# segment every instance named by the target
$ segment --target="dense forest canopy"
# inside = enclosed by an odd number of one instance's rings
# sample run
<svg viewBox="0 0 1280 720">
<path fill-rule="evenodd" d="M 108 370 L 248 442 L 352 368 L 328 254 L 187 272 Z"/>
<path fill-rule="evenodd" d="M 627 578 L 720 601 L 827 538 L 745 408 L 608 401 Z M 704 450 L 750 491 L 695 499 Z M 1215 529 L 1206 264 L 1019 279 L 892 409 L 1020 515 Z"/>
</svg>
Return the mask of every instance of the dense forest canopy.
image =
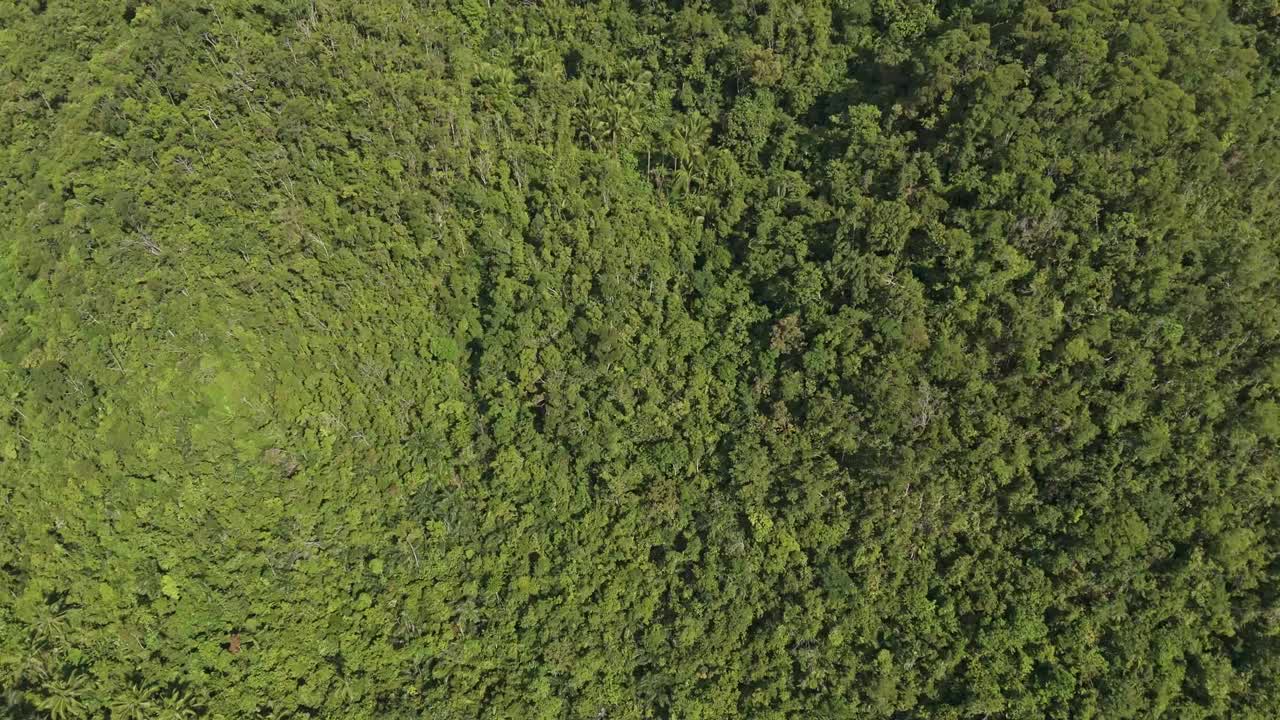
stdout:
<svg viewBox="0 0 1280 720">
<path fill-rule="evenodd" d="M 0 3 L 0 715 L 17 718 L 899 718 L 1277 718 L 1280 714 L 1280 11 L 1277 0 L 374 0 L 21 0 Z"/>
</svg>

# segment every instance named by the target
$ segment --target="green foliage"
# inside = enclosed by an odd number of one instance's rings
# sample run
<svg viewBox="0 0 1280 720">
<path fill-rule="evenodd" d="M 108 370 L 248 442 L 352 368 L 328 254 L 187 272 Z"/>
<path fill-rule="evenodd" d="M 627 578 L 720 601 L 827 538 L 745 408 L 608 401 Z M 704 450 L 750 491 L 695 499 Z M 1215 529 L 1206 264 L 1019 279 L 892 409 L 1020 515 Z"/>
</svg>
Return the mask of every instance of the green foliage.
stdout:
<svg viewBox="0 0 1280 720">
<path fill-rule="evenodd" d="M 31 1 L 0 4 L 0 715 L 25 718 L 1274 718 L 1280 713 L 1280 41 L 1272 0 L 871 0 L 651 3 L 484 0 Z"/>
</svg>

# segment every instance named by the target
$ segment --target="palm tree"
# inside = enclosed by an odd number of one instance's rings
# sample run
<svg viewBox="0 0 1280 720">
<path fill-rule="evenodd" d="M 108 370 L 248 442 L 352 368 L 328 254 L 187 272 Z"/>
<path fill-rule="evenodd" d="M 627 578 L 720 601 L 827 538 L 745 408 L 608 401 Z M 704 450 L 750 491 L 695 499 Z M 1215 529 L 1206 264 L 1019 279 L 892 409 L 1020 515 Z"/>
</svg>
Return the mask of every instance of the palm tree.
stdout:
<svg viewBox="0 0 1280 720">
<path fill-rule="evenodd" d="M 109 705 L 113 720 L 151 720 L 156 705 L 152 700 L 153 689 L 143 684 L 136 683 L 128 686 L 126 690 L 114 698 Z"/>
<path fill-rule="evenodd" d="M 162 699 L 156 716 L 158 720 L 187 720 L 196 717 L 197 713 L 194 707 L 194 701 L 190 696 L 178 690 L 173 690 L 170 694 Z"/>
<path fill-rule="evenodd" d="M 710 125 L 706 118 L 696 111 L 683 116 L 675 125 L 671 132 L 671 151 L 677 163 L 677 168 L 696 169 L 702 166 L 703 155 L 707 137 L 710 133 Z"/>
<path fill-rule="evenodd" d="M 650 83 L 651 73 L 645 69 L 642 61 L 636 58 L 629 58 L 623 62 L 619 70 L 619 74 L 627 88 L 632 93 L 643 95 L 648 93 Z"/>
<path fill-rule="evenodd" d="M 18 668 L 20 677 L 37 683 L 43 682 L 50 677 L 49 657 L 47 651 L 36 651 L 24 656 Z"/>
<path fill-rule="evenodd" d="M 480 77 L 482 88 L 480 95 L 481 102 L 485 109 L 502 111 L 506 112 L 511 109 L 517 96 L 516 77 L 513 71 L 504 67 L 490 67 Z"/>
<path fill-rule="evenodd" d="M 58 607 L 51 607 L 39 616 L 31 626 L 31 633 L 34 640 L 38 643 L 52 647 L 58 647 L 66 640 L 67 625 L 64 612 Z"/>
<path fill-rule="evenodd" d="M 522 60 L 524 65 L 538 72 L 545 72 L 552 67 L 557 57 L 556 49 L 540 37 L 534 36 L 520 46 L 517 51 Z"/>
<path fill-rule="evenodd" d="M 691 187 L 692 175 L 686 167 L 680 167 L 674 171 L 672 178 L 672 188 L 681 193 L 688 193 Z"/>
<path fill-rule="evenodd" d="M 63 720 L 71 718 L 79 718 L 87 716 L 83 697 L 88 684 L 83 675 L 75 674 L 63 680 L 51 681 L 44 686 L 45 696 L 36 702 L 37 708 L 45 712 L 54 720 Z"/>
</svg>

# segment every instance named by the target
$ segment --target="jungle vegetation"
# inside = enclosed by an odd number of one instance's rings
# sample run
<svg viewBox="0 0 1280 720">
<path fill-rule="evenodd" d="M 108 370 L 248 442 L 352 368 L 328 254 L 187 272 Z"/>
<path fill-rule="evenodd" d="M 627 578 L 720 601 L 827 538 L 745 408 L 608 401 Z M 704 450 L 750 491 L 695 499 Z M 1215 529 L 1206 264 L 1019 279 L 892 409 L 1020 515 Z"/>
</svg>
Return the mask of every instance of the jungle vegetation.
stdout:
<svg viewBox="0 0 1280 720">
<path fill-rule="evenodd" d="M 0 716 L 16 718 L 568 718 L 585 720 L 1146 718 L 1275 720 L 1280 705 L 1280 3 L 1266 0 L 8 0 L 0 4 Z"/>
</svg>

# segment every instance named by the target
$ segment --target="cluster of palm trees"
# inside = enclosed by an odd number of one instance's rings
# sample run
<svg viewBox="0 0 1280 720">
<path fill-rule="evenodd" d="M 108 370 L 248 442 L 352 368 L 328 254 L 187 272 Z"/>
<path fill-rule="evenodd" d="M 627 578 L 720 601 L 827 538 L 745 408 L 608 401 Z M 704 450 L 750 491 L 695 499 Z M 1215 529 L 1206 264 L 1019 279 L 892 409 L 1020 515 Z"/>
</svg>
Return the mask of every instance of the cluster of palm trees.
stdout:
<svg viewBox="0 0 1280 720">
<path fill-rule="evenodd" d="M 6 717 L 44 717 L 53 720 L 74 720 L 93 718 L 109 718 L 113 720 L 188 720 L 198 715 L 198 703 L 179 687 L 162 688 L 135 677 L 120 682 L 112 678 L 94 678 L 86 667 L 75 661 L 77 655 L 68 641 L 71 631 L 67 611 L 59 602 L 49 604 L 30 626 L 27 645 L 29 652 L 0 676 L 0 684 L 5 688 L 0 697 L 0 708 Z"/>
<path fill-rule="evenodd" d="M 664 185 L 669 177 L 673 189 L 687 193 L 695 179 L 704 178 L 708 167 L 707 142 L 711 134 L 711 125 L 706 117 L 695 111 L 678 114 L 673 120 L 661 121 L 655 119 L 670 115 L 670 108 L 656 107 L 655 99 L 660 95 L 653 86 L 651 72 L 645 69 L 642 61 L 632 58 L 612 67 L 600 77 L 576 79 L 577 92 L 576 122 L 581 140 L 591 148 L 617 154 L 626 148 L 635 151 L 644 148 L 647 172 Z"/>
</svg>

